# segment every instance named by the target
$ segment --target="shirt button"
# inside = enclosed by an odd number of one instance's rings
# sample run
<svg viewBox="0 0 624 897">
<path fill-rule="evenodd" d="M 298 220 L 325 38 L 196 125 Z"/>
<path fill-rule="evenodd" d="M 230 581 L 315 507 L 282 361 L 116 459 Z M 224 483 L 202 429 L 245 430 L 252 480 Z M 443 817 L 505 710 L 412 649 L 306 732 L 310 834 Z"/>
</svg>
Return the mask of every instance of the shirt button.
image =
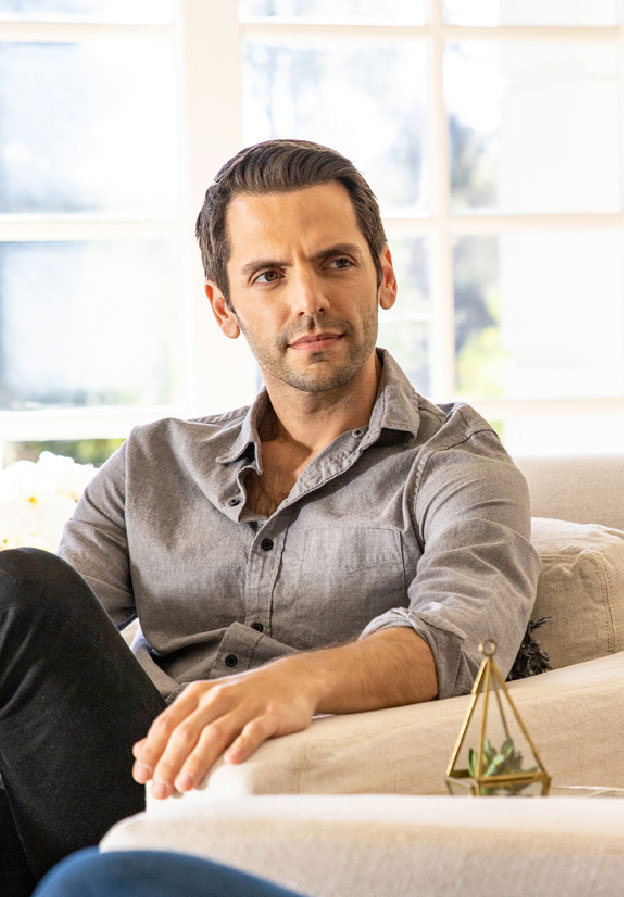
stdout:
<svg viewBox="0 0 624 897">
<path fill-rule="evenodd" d="M 238 663 L 238 657 L 234 654 L 228 654 L 225 658 L 225 664 L 229 667 L 235 667 Z"/>
<path fill-rule="evenodd" d="M 269 539 L 263 539 L 261 543 L 261 548 L 265 551 L 269 551 L 273 549 L 274 545 L 274 544 L 273 540 Z"/>
<path fill-rule="evenodd" d="M 240 498 L 233 498 L 228 501 L 228 505 L 234 507 L 232 506 L 237 506 L 240 502 Z"/>
<path fill-rule="evenodd" d="M 251 623 L 251 628 L 259 632 L 263 632 L 264 628 L 262 624 L 260 623 L 253 623 L 252 625 Z"/>
<path fill-rule="evenodd" d="M 358 438 L 362 437 L 364 431 L 361 429 L 357 428 L 352 431 L 352 436 L 356 438 Z"/>
</svg>

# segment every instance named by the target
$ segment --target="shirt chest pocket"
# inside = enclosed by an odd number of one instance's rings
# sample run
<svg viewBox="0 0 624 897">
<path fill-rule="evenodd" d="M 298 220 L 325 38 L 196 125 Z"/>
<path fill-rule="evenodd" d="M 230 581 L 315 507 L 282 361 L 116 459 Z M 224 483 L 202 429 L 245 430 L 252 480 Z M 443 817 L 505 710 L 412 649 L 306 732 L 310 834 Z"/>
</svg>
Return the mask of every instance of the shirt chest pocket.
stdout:
<svg viewBox="0 0 624 897">
<path fill-rule="evenodd" d="M 296 596 L 297 618 L 297 636 L 307 646 L 314 647 L 351 639 L 358 636 L 371 619 L 393 607 L 406 604 L 406 585 L 400 532 L 392 528 L 364 527 L 339 527 L 325 526 L 308 530 L 304 535 L 302 558 Z"/>
</svg>

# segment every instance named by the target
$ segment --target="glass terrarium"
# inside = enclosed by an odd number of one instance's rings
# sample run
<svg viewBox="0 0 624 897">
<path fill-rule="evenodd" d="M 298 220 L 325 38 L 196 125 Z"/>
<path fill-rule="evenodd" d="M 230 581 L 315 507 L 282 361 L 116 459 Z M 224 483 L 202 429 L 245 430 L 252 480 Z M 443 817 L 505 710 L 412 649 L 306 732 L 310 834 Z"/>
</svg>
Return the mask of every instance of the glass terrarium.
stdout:
<svg viewBox="0 0 624 897">
<path fill-rule="evenodd" d="M 497 646 L 491 639 L 478 646 L 484 657 L 472 690 L 471 700 L 446 773 L 445 781 L 449 794 L 478 796 L 547 795 L 550 787 L 550 777 L 546 771 L 526 728 L 514 704 L 500 672 L 493 659 Z"/>
</svg>

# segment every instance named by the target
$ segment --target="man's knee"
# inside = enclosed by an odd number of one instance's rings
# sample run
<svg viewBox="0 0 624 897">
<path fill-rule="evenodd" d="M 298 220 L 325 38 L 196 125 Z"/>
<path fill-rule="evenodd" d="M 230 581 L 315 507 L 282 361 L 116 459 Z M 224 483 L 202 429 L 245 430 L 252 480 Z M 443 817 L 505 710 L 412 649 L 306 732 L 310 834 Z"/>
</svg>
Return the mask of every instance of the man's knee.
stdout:
<svg viewBox="0 0 624 897">
<path fill-rule="evenodd" d="M 25 581 L 52 581 L 61 578 L 65 578 L 75 572 L 70 566 L 57 555 L 50 552 L 35 548 L 18 548 L 0 552 L 0 575 L 11 579 L 16 582 Z"/>
<path fill-rule="evenodd" d="M 55 604 L 60 600 L 66 607 L 70 598 L 83 597 L 90 600 L 94 597 L 89 587 L 76 570 L 56 554 L 33 548 L 21 548 L 9 550 L 0 551 L 0 604 L 20 605 L 24 602 L 28 603 L 34 599 L 47 604 Z"/>
</svg>

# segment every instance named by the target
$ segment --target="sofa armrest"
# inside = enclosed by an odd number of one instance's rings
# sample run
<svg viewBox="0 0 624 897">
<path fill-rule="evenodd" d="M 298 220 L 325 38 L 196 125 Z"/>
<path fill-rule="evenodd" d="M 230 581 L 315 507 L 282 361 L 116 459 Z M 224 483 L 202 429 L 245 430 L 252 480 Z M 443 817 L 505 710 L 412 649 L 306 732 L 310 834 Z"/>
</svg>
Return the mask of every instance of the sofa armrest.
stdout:
<svg viewBox="0 0 624 897">
<path fill-rule="evenodd" d="M 443 792 L 445 771 L 470 698 L 466 696 L 363 713 L 316 718 L 308 729 L 266 742 L 244 764 L 230 765 L 218 760 L 200 788 L 174 799 L 190 808 L 212 802 L 215 797 L 273 793 L 371 793 L 438 794 Z M 624 707 L 621 696 L 624 673 L 624 651 L 584 663 L 572 665 L 533 677 L 509 683 L 509 691 L 555 784 L 624 787 L 624 765 L 621 761 L 621 746 L 624 741 Z M 148 793 L 148 809 L 160 806 Z"/>
<path fill-rule="evenodd" d="M 556 897 L 609 897 L 620 892 L 624 874 L 624 801 L 559 797 L 522 800 L 511 797 L 484 799 L 377 795 L 269 796 L 214 800 L 191 808 L 182 801 L 168 801 L 157 809 L 132 817 L 113 828 L 102 842 L 101 850 L 166 849 L 199 855 L 247 871 L 313 897 L 448 897 L 453 894 L 469 897 L 524 897 L 528 894 Z"/>
</svg>

